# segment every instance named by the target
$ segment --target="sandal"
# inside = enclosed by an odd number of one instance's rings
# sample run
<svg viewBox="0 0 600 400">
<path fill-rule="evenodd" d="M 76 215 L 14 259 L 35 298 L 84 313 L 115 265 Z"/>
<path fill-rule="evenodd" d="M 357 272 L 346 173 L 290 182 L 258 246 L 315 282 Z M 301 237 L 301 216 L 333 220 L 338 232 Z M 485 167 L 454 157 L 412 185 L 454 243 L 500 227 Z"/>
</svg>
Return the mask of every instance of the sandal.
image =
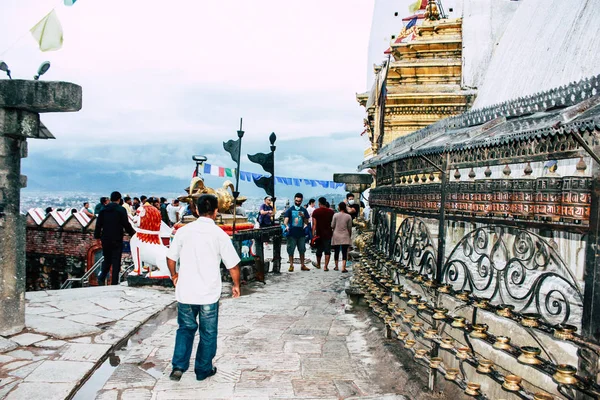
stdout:
<svg viewBox="0 0 600 400">
<path fill-rule="evenodd" d="M 326 267 L 322 270 L 326 272 L 329 271 L 329 268 Z"/>
<path fill-rule="evenodd" d="M 350 272 L 346 269 L 344 269 L 340 272 L 345 273 L 347 273 Z"/>
<path fill-rule="evenodd" d="M 335 266 L 334 271 L 338 271 L 339 269 L 340 268 L 336 267 Z"/>
</svg>

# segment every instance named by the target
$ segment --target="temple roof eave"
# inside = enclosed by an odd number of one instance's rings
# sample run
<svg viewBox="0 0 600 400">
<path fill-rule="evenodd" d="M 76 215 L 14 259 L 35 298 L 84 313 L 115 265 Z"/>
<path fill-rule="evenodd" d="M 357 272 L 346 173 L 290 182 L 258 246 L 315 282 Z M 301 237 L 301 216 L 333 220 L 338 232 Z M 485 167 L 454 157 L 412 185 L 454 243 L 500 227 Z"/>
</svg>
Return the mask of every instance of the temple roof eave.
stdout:
<svg viewBox="0 0 600 400">
<path fill-rule="evenodd" d="M 365 161 L 359 166 L 359 170 L 391 162 L 400 159 L 422 155 L 435 154 L 484 147 L 490 147 L 518 140 L 561 134 L 577 131 L 600 129 L 600 97 L 592 89 L 600 85 L 600 74 L 590 79 L 524 98 L 520 98 L 483 109 L 474 110 L 452 117 L 441 120 L 436 123 L 395 140 L 382 148 L 377 156 Z M 568 122 L 563 123 L 564 113 L 570 109 L 585 108 L 586 102 L 590 102 L 589 108 Z M 506 121 L 495 125 L 486 131 L 482 130 L 485 125 L 504 116 Z"/>
</svg>

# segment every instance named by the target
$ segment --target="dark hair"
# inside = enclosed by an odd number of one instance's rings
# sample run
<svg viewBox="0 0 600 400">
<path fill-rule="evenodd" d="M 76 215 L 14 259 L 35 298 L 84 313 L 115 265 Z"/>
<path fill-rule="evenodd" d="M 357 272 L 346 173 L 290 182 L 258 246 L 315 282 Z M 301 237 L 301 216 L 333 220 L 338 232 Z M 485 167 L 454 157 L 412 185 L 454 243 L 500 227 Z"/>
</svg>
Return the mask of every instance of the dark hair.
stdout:
<svg viewBox="0 0 600 400">
<path fill-rule="evenodd" d="M 126 202 L 132 199 L 131 198 L 130 196 L 129 196 L 125 196 L 123 200 Z"/>
<path fill-rule="evenodd" d="M 87 202 L 83 202 L 83 203 L 84 208 L 87 203 L 89 206 L 89 202 L 85 201 Z"/>
<path fill-rule="evenodd" d="M 350 192 L 348 194 L 347 192 L 346 199 L 347 199 L 351 197 L 354 197 L 354 194 Z"/>
<path fill-rule="evenodd" d="M 341 201 L 338 205 L 338 207 L 339 211 L 346 212 L 347 212 L 347 208 L 346 203 L 342 202 Z"/>
<path fill-rule="evenodd" d="M 45 210 L 46 213 L 49 213 L 53 211 L 53 208 L 51 207 L 47 207 Z"/>
<path fill-rule="evenodd" d="M 101 203 L 104 203 L 108 201 L 110 199 L 107 197 L 101 197 L 100 200 Z"/>
<path fill-rule="evenodd" d="M 309 204 L 315 203 L 315 199 L 313 198 L 312 198 L 308 201 L 308 205 Z"/>
<path fill-rule="evenodd" d="M 71 210 L 71 214 L 77 213 L 79 211 L 75 208 L 72 208 Z"/>
<path fill-rule="evenodd" d="M 329 208 L 330 208 L 330 203 L 329 202 L 325 202 L 326 207 Z"/>
<path fill-rule="evenodd" d="M 325 197 L 320 197 L 318 200 L 319 204 L 326 205 L 327 205 L 327 201 Z"/>
<path fill-rule="evenodd" d="M 140 199 L 138 197 L 134 197 L 133 200 L 133 201 L 137 200 L 139 203 Z"/>
<path fill-rule="evenodd" d="M 110 197 L 110 201 L 113 202 L 120 200 L 122 197 L 120 192 L 116 191 L 115 191 L 111 193 Z"/>
<path fill-rule="evenodd" d="M 294 198 L 298 198 L 303 199 L 303 194 L 301 193 L 296 193 L 294 197 Z"/>
<path fill-rule="evenodd" d="M 171 202 L 174 204 L 181 202 L 178 200 L 180 199 L 175 199 Z"/>
<path fill-rule="evenodd" d="M 214 210 L 218 208 L 218 201 L 217 197 L 211 194 L 203 194 L 198 198 L 197 203 L 197 209 L 200 216 L 213 214 Z"/>
<path fill-rule="evenodd" d="M 149 198 L 145 195 L 142 195 L 140 198 L 141 201 L 143 202 L 143 201 L 148 199 Z"/>
<path fill-rule="evenodd" d="M 160 197 L 160 203 L 163 203 L 167 201 L 167 199 L 163 197 Z"/>
</svg>

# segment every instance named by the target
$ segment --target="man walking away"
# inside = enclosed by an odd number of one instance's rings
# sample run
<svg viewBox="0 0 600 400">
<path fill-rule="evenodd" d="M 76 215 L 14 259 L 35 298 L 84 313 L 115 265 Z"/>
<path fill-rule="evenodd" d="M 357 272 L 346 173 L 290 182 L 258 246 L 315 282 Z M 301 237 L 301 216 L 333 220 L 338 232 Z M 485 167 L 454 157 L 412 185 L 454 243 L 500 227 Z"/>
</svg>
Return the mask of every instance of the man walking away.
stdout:
<svg viewBox="0 0 600 400">
<path fill-rule="evenodd" d="M 289 208 L 283 213 L 285 229 L 288 233 L 287 238 L 287 250 L 289 257 L 289 262 L 290 266 L 288 272 L 294 272 L 293 259 L 295 249 L 297 246 L 300 257 L 301 269 L 303 271 L 311 270 L 305 266 L 305 238 L 304 227 L 308 222 L 309 217 L 306 209 L 302 205 L 303 196 L 301 193 L 297 193 L 294 197 L 294 205 Z"/>
<path fill-rule="evenodd" d="M 334 211 L 329 208 L 325 197 L 320 197 L 318 200 L 319 207 L 312 213 L 312 235 L 316 238 L 316 268 L 320 269 L 322 255 L 325 254 L 324 265 L 324 271 L 329 271 L 328 267 L 330 259 L 331 251 L 332 227 L 331 227 Z"/>
<path fill-rule="evenodd" d="M 219 299 L 221 295 L 221 262 L 227 267 L 233 280 L 232 295 L 235 298 L 240 296 L 240 272 L 239 265 L 240 259 L 228 235 L 214 223 L 218 210 L 218 199 L 213 195 L 206 194 L 199 197 L 197 201 L 198 219 L 178 229 L 167 253 L 167 264 L 174 284 L 176 288 L 175 293 L 178 304 L 178 326 L 172 363 L 173 369 L 169 378 L 178 382 L 189 366 L 195 333 L 199 330 L 199 340 L 197 348 L 194 369 L 197 380 L 203 380 L 215 374 L 218 370 L 211 364 L 217 349 L 217 336 Z M 180 263 L 179 272 L 182 278 L 179 282 L 176 264 L 178 259 Z"/>
<path fill-rule="evenodd" d="M 261 228 L 273 226 L 273 211 L 272 200 L 271 196 L 266 196 L 264 199 L 264 203 L 260 206 L 259 210 L 259 214 L 257 220 Z"/>
<path fill-rule="evenodd" d="M 97 219 L 94 235 L 95 239 L 101 239 L 104 261 L 103 259 L 102 269 L 98 277 L 98 284 L 101 286 L 105 285 L 106 279 L 112 265 L 112 274 L 111 285 L 115 285 L 119 284 L 119 276 L 120 272 L 123 242 L 123 229 L 131 236 L 135 235 L 135 231 L 129 222 L 126 211 L 119 203 L 121 199 L 121 194 L 117 191 L 111 193 L 110 202 L 100 212 Z"/>
</svg>

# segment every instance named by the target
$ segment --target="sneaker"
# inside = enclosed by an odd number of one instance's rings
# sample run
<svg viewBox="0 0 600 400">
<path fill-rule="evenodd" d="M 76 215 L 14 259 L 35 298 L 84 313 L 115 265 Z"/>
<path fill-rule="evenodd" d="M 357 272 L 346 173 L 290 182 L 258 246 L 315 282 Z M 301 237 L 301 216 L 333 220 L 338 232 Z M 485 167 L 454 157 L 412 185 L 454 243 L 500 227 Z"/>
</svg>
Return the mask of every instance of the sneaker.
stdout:
<svg viewBox="0 0 600 400">
<path fill-rule="evenodd" d="M 288 268 L 288 272 L 294 272 L 294 268 L 295 267 L 291 266 Z"/>
<path fill-rule="evenodd" d="M 309 271 L 311 270 L 307 267 L 303 265 L 301 268 L 302 271 Z"/>
<path fill-rule="evenodd" d="M 211 371 L 208 374 L 204 375 L 198 375 L 197 373 L 196 378 L 199 382 L 200 381 L 204 380 L 216 374 L 217 370 L 216 366 L 215 368 L 214 366 Z"/>
<path fill-rule="evenodd" d="M 169 378 L 174 381 L 180 381 L 181 378 L 183 374 L 183 371 L 178 369 L 173 369 L 173 370 L 170 375 Z"/>
</svg>

